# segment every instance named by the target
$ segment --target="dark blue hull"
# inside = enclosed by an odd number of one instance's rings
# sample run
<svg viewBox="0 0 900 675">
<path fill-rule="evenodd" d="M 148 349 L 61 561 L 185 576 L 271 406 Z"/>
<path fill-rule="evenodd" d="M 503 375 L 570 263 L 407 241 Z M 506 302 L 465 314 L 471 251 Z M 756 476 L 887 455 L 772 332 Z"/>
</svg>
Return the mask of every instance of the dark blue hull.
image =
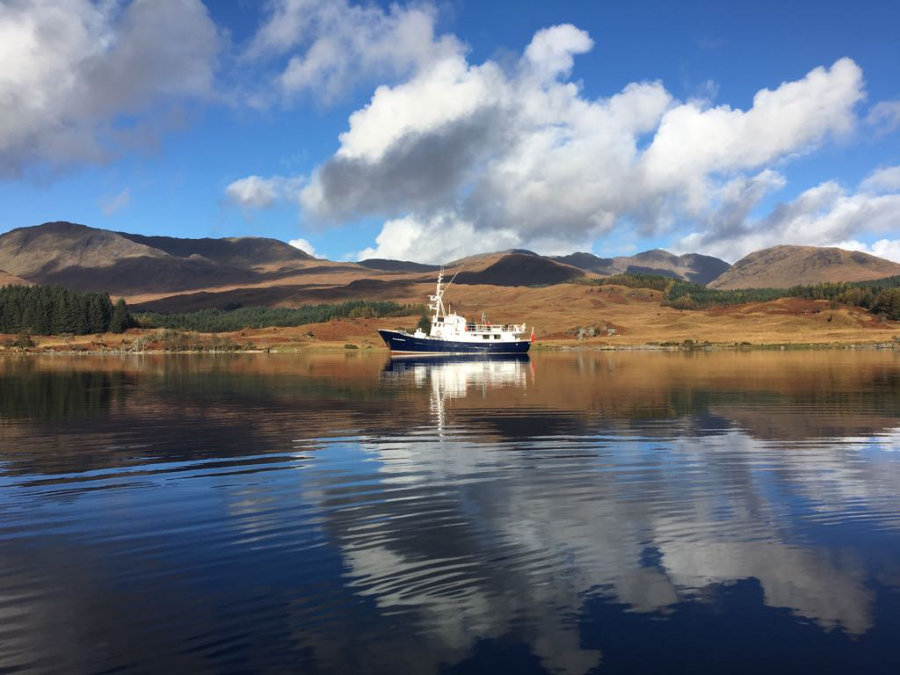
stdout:
<svg viewBox="0 0 900 675">
<path fill-rule="evenodd" d="M 417 338 L 409 334 L 397 331 L 378 329 L 379 333 L 392 352 L 421 355 L 432 354 L 526 354 L 532 344 L 527 340 L 521 340 L 510 342 L 490 342 L 486 340 L 484 344 L 478 343 L 453 341 L 430 338 Z"/>
</svg>

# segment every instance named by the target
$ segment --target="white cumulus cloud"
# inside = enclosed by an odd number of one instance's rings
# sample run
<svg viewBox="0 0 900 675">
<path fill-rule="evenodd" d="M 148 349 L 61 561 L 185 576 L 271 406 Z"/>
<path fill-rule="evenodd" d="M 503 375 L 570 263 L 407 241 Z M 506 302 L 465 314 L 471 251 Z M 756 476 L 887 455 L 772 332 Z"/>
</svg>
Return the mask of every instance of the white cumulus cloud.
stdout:
<svg viewBox="0 0 900 675">
<path fill-rule="evenodd" d="M 856 122 L 855 108 L 864 96 L 862 71 L 851 59 L 841 59 L 829 67 L 817 67 L 799 79 L 757 93 L 749 110 L 694 101 L 679 102 L 658 82 L 631 83 L 612 97 L 589 99 L 570 77 L 575 56 L 592 48 L 588 34 L 568 24 L 537 31 L 517 65 L 503 67 L 492 60 L 474 66 L 460 53 L 450 54 L 397 85 L 378 87 L 366 106 L 355 111 L 334 155 L 314 172 L 299 197 L 306 216 L 336 223 L 362 217 L 384 217 L 387 221 L 375 251 L 388 251 L 392 240 L 441 239 L 447 222 L 466 223 L 473 233 L 466 245 L 468 252 L 484 250 L 494 234 L 535 249 L 538 241 L 586 242 L 619 226 L 636 227 L 645 233 L 659 232 L 684 219 L 727 220 L 723 202 L 739 206 L 744 219 L 762 195 L 784 185 L 784 178 L 771 165 L 817 148 L 830 137 L 848 133 Z M 414 248 L 411 252 L 424 261 L 425 251 Z"/>
<path fill-rule="evenodd" d="M 879 169 L 875 171 L 862 182 L 861 187 L 866 190 L 875 192 L 882 191 L 900 191 L 900 166 L 892 166 Z"/>
<path fill-rule="evenodd" d="M 266 208 L 275 204 L 279 197 L 276 179 L 267 179 L 255 175 L 251 175 L 233 182 L 226 187 L 226 196 L 235 203 L 243 207 Z"/>
<path fill-rule="evenodd" d="M 0 173 L 13 175 L 30 165 L 63 166 L 73 162 L 102 161 L 138 133 L 116 125 L 120 115 L 136 116 L 138 131 L 158 125 L 160 105 L 192 97 L 206 97 L 212 95 L 214 67 L 220 43 L 218 32 L 201 0 L 136 0 L 126 5 L 116 1 L 65 0 L 46 2 L 39 0 L 18 0 L 0 3 Z"/>
<path fill-rule="evenodd" d="M 463 257 L 473 252 L 470 244 L 477 239 L 481 251 L 503 250 L 518 247 L 522 240 L 514 230 L 492 231 L 486 234 L 477 232 L 471 223 L 457 220 L 452 214 L 436 214 L 424 222 L 410 216 L 387 221 L 376 239 L 376 246 L 364 249 L 355 255 L 355 259 L 383 258 L 399 260 L 414 260 L 427 263 L 442 263 Z"/>
<path fill-rule="evenodd" d="M 893 240 L 887 239 L 882 239 L 874 242 L 870 245 L 854 240 L 849 240 L 841 242 L 835 245 L 840 248 L 865 252 L 873 255 L 900 263 L 900 239 Z"/>
<path fill-rule="evenodd" d="M 783 83 L 775 90 L 763 89 L 754 96 L 752 108 L 744 112 L 726 105 L 706 108 L 691 102 L 673 107 L 664 115 L 642 162 L 650 183 L 660 187 L 699 189 L 709 173 L 755 169 L 780 158 L 809 150 L 819 144 L 826 135 L 846 133 L 853 128 L 855 120 L 854 107 L 863 97 L 862 71 L 851 59 L 838 60 L 831 68 L 817 67 L 800 80 Z M 692 206 L 703 206 L 703 193 L 692 195 Z"/>
<path fill-rule="evenodd" d="M 346 0 L 278 0 L 270 4 L 269 15 L 247 49 L 247 57 L 255 60 L 280 57 L 289 58 L 276 77 L 276 87 L 287 95 L 308 92 L 323 102 L 332 102 L 357 85 L 370 79 L 403 77 L 448 55 L 461 52 L 464 47 L 454 36 L 435 36 L 436 9 L 425 3 L 408 6 L 392 4 L 386 10 L 374 5 L 352 5 Z"/>
<path fill-rule="evenodd" d="M 226 197 L 233 203 L 244 208 L 259 208 L 263 209 L 271 207 L 280 201 L 296 199 L 303 181 L 300 177 L 289 178 L 278 176 L 264 178 L 256 175 L 252 175 L 234 181 L 225 188 Z"/>
<path fill-rule="evenodd" d="M 900 188 L 884 194 L 870 191 L 871 185 L 886 183 L 882 179 L 886 174 L 882 171 L 873 174 L 861 183 L 857 191 L 850 191 L 834 181 L 828 181 L 802 192 L 794 201 L 778 204 L 768 216 L 755 219 L 746 217 L 749 211 L 763 196 L 765 189 L 750 196 L 744 211 L 731 220 L 713 221 L 701 232 L 695 232 L 682 239 L 678 246 L 680 250 L 701 252 L 733 261 L 753 251 L 780 244 L 831 246 L 866 251 L 878 256 L 900 261 L 897 241 L 884 238 L 869 246 L 858 241 L 859 233 L 887 234 L 896 232 L 900 221 Z"/>
<path fill-rule="evenodd" d="M 578 57 L 594 47 L 590 34 L 568 23 L 539 29 L 517 59 L 471 62 L 461 41 L 435 31 L 436 12 L 432 4 L 377 6 L 307 0 L 278 0 L 246 53 L 253 59 L 288 59 L 278 79 L 285 92 L 312 91 L 329 100 L 374 77 L 382 80 L 365 105 L 351 113 L 335 153 L 311 172 L 294 194 L 306 219 L 328 224 L 380 217 L 385 223 L 373 246 L 357 253 L 358 257 L 393 257 L 435 262 L 493 248 L 528 247 L 545 253 L 589 248 L 598 237 L 625 230 L 629 237 L 674 233 L 682 250 L 697 250 L 734 260 L 750 250 L 786 241 L 827 244 L 884 233 L 893 226 L 897 168 L 882 168 L 852 192 L 828 180 L 765 216 L 756 213 L 765 200 L 788 184 L 785 167 L 791 160 L 851 134 L 860 121 L 859 109 L 866 96 L 862 69 L 847 57 L 757 91 L 746 110 L 710 100 L 678 100 L 658 81 L 632 82 L 611 96 L 588 97 L 574 76 Z M 255 190 L 235 201 L 261 206 L 283 198 L 264 181 L 287 179 L 252 177 Z M 883 127 L 894 123 L 895 101 L 872 105 L 865 121 Z"/>
<path fill-rule="evenodd" d="M 317 253 L 312 245 L 308 240 L 302 238 L 298 238 L 289 241 L 288 244 L 308 254 L 313 257 L 318 257 Z"/>
<path fill-rule="evenodd" d="M 874 105 L 867 116 L 866 121 L 880 133 L 888 133 L 900 128 L 900 100 L 883 101 Z"/>
<path fill-rule="evenodd" d="M 552 77 L 562 74 L 570 74 L 574 64 L 574 55 L 589 52 L 593 46 L 593 42 L 586 31 L 581 30 L 570 24 L 563 24 L 537 31 L 525 51 L 524 58 L 534 69 L 539 76 Z"/>
</svg>

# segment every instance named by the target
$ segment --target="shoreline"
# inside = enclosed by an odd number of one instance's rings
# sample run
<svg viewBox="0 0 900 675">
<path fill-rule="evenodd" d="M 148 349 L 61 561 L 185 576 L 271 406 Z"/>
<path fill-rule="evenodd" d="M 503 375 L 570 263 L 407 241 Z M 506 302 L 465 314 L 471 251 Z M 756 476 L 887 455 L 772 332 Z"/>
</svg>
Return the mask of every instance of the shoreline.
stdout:
<svg viewBox="0 0 900 675">
<path fill-rule="evenodd" d="M 821 300 L 800 304 L 779 301 L 724 311 L 675 311 L 642 301 L 619 305 L 603 319 L 595 309 L 573 310 L 569 301 L 555 314 L 524 310 L 538 329 L 531 353 L 568 351 L 653 352 L 830 350 L 900 350 L 900 322 L 878 319 L 853 308 L 828 309 Z M 120 333 L 65 334 L 57 335 L 0 334 L 0 355 L 43 354 L 77 355 L 81 354 L 290 353 L 312 351 L 357 353 L 375 351 L 389 353 L 376 329 L 414 325 L 418 316 L 381 319 L 359 317 L 295 326 L 270 326 L 215 333 L 160 328 L 132 328 Z"/>
<path fill-rule="evenodd" d="M 900 336 L 891 342 L 880 341 L 866 342 L 837 342 L 733 344 L 713 343 L 686 345 L 638 344 L 630 345 L 601 345 L 559 344 L 533 347 L 528 353 L 592 352 L 649 352 L 666 353 L 781 351 L 827 351 L 831 350 L 868 351 L 900 351 Z M 262 348 L 213 349 L 200 347 L 192 349 L 152 349 L 134 350 L 107 348 L 101 349 L 58 349 L 50 347 L 18 348 L 0 349 L 0 357 L 45 356 L 132 356 L 155 355 L 214 355 L 267 354 L 278 355 L 311 352 L 342 352 L 347 354 L 374 353 L 391 354 L 386 347 L 360 346 L 349 343 L 336 342 Z M 473 354 L 473 358 L 480 358 Z"/>
<path fill-rule="evenodd" d="M 537 289 L 505 288 L 484 289 L 480 287 L 466 288 L 459 301 L 464 313 L 486 305 L 500 305 L 508 315 L 524 317 L 535 330 L 536 341 L 530 351 L 620 351 L 625 352 L 768 351 L 846 349 L 900 349 L 900 322 L 877 316 L 861 308 L 826 301 L 789 298 L 696 310 L 683 310 L 661 305 L 658 291 L 614 286 L 598 288 L 582 285 L 564 284 Z M 230 331 L 212 332 L 170 328 L 131 328 L 122 333 L 39 335 L 0 335 L 0 354 L 43 353 L 71 354 L 244 353 L 296 353 L 309 350 L 329 352 L 379 351 L 389 353 L 377 330 L 381 328 L 409 330 L 421 317 L 417 314 L 388 317 L 350 317 L 300 325 L 248 327 Z"/>
</svg>

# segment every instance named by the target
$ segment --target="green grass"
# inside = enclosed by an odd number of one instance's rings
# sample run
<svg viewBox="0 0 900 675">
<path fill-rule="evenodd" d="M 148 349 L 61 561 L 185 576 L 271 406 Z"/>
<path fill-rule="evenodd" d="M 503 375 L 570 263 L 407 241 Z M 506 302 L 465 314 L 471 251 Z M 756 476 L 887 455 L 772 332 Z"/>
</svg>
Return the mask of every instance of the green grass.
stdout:
<svg viewBox="0 0 900 675">
<path fill-rule="evenodd" d="M 714 306 L 726 306 L 758 302 L 765 302 L 782 298 L 796 298 L 818 300 L 826 300 L 845 305 L 858 306 L 893 320 L 900 320 L 900 275 L 877 280 L 857 282 L 827 282 L 811 285 L 797 285 L 786 289 L 764 288 L 726 290 L 712 289 L 695 283 L 658 275 L 620 274 L 591 282 L 596 285 L 618 285 L 634 288 L 647 288 L 663 292 L 663 305 L 685 310 L 703 309 Z"/>
<path fill-rule="evenodd" d="M 293 308 L 251 307 L 241 307 L 228 310 L 218 309 L 207 309 L 186 313 L 162 313 L 150 312 L 136 313 L 134 317 L 140 327 L 147 328 L 166 328 L 210 333 L 235 331 L 247 328 L 280 327 L 297 326 L 314 323 L 322 323 L 341 318 L 374 318 L 415 315 L 422 312 L 422 305 L 401 304 L 391 301 L 354 300 L 341 303 L 310 305 Z"/>
</svg>

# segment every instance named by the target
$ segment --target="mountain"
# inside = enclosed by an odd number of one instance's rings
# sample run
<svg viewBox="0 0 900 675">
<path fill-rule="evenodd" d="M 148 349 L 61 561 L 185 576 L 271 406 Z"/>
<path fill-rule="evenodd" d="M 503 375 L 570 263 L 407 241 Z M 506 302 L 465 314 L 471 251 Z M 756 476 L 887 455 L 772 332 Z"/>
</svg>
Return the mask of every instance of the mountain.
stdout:
<svg viewBox="0 0 900 675">
<path fill-rule="evenodd" d="M 100 290 L 128 300 L 129 304 L 151 306 L 157 309 L 266 305 L 289 305 L 363 298 L 421 302 L 434 282 L 436 265 L 373 258 L 356 263 L 336 263 L 315 258 L 281 241 L 260 237 L 192 239 L 129 234 L 61 221 L 16 229 L 0 236 L 0 285 L 14 283 L 56 284 L 83 290 Z M 822 281 L 863 280 L 900 274 L 900 265 L 863 253 L 830 248 L 780 246 L 751 254 L 733 266 L 716 258 L 697 254 L 677 255 L 657 249 L 625 257 L 603 258 L 584 252 L 550 258 L 520 249 L 474 255 L 446 264 L 446 279 L 458 285 L 507 287 L 524 286 L 551 286 L 589 276 L 623 273 L 661 274 L 721 288 L 782 287 Z"/>
<path fill-rule="evenodd" d="M 539 257 L 543 257 L 531 251 L 524 249 L 509 249 L 505 250 L 474 254 L 447 262 L 444 265 L 446 269 L 464 269 L 468 271 L 480 271 L 498 261 L 504 256 L 513 254 L 522 256 Z"/>
<path fill-rule="evenodd" d="M 278 274 L 278 270 L 312 260 L 308 254 L 277 240 L 258 238 L 194 239 L 142 236 L 104 230 L 66 222 L 53 222 L 32 227 L 18 228 L 0 236 L 0 269 L 35 283 L 56 284 L 88 290 L 102 290 L 122 294 L 152 291 L 174 291 L 218 285 L 246 283 Z"/>
<path fill-rule="evenodd" d="M 563 283 L 584 276 L 584 270 L 526 251 L 517 251 L 471 257 L 455 263 L 461 266 L 461 271 L 456 275 L 455 284 L 474 284 L 504 286 L 537 286 Z"/>
<path fill-rule="evenodd" d="M 434 265 L 418 263 L 410 261 L 404 261 L 385 259 L 373 258 L 359 261 L 357 264 L 364 268 L 368 269 L 392 272 L 430 272 L 440 270 L 440 265 Z"/>
<path fill-rule="evenodd" d="M 71 267 L 100 267 L 109 265 L 116 261 L 132 258 L 161 258 L 164 253 L 122 237 L 117 233 L 64 222 L 54 222 L 32 227 L 18 228 L 0 236 L 0 267 L 11 273 L 24 277 L 37 277 Z"/>
<path fill-rule="evenodd" d="M 620 273 L 615 268 L 615 259 L 611 258 L 601 258 L 593 254 L 585 252 L 577 252 L 563 256 L 553 256 L 554 260 L 577 267 L 583 270 L 606 275 Z"/>
<path fill-rule="evenodd" d="M 712 288 L 723 289 L 761 288 L 787 288 L 799 284 L 813 284 L 822 282 L 861 281 L 876 279 L 900 274 L 900 264 L 889 261 L 863 252 L 821 247 L 782 245 L 751 253 L 735 263 L 730 269 L 707 285 Z"/>
<path fill-rule="evenodd" d="M 594 273 L 603 275 L 624 274 L 654 274 L 678 278 L 701 284 L 705 284 L 720 276 L 730 267 L 728 263 L 715 257 L 698 254 L 687 254 L 678 256 L 660 249 L 656 249 L 629 256 L 623 256 L 611 258 L 601 258 L 590 253 L 580 252 L 564 256 L 558 256 L 551 259 Z"/>
<path fill-rule="evenodd" d="M 446 281 L 453 279 L 455 284 L 511 286 L 536 286 L 560 283 L 584 276 L 584 270 L 560 262 L 525 249 L 511 249 L 507 250 L 477 254 L 444 263 Z M 382 260 L 361 260 L 358 265 L 375 270 L 432 273 L 442 267 L 437 265 L 426 265 L 404 261 Z"/>
<path fill-rule="evenodd" d="M 249 267 L 275 263 L 295 262 L 301 260 L 313 260 L 312 256 L 282 241 L 269 238 L 255 237 L 204 238 L 196 239 L 137 235 L 118 232 L 119 235 L 136 243 L 143 244 L 162 251 L 174 257 L 185 258 L 200 256 L 222 265 L 237 267 Z"/>
</svg>

